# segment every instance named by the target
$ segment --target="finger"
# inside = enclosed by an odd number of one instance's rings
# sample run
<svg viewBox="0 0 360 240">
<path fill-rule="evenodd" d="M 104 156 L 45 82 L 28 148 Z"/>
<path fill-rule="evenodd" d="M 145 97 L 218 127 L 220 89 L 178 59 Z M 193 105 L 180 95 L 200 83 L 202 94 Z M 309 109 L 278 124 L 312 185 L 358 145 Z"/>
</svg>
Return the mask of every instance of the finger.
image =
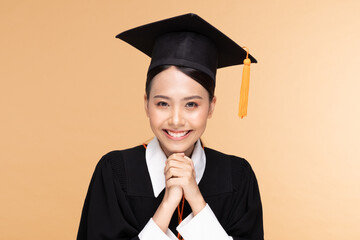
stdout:
<svg viewBox="0 0 360 240">
<path fill-rule="evenodd" d="M 169 188 L 175 186 L 180 186 L 182 188 L 184 188 L 182 187 L 188 184 L 188 181 L 183 178 L 170 178 L 170 179 L 166 181 L 166 186 Z"/>
<path fill-rule="evenodd" d="M 192 176 L 192 171 L 184 171 L 183 169 L 171 168 L 169 170 L 165 172 L 165 179 L 167 180 L 171 178 L 191 178 Z"/>
<path fill-rule="evenodd" d="M 176 178 L 179 176 L 174 175 L 174 172 L 169 170 L 165 172 L 165 180 L 167 181 L 171 178 Z"/>
<path fill-rule="evenodd" d="M 193 160 L 188 157 L 184 155 L 185 156 L 176 155 L 172 155 L 166 160 L 165 164 L 173 163 L 177 162 L 178 163 L 189 164 L 187 165 L 193 166 Z"/>
<path fill-rule="evenodd" d="M 191 165 L 194 169 L 194 163 L 191 158 L 190 158 L 186 156 L 183 157 L 186 159 L 190 164 L 191 162 Z"/>
<path fill-rule="evenodd" d="M 184 171 L 177 169 L 171 169 L 165 174 L 166 184 L 171 179 L 178 179 L 181 183 L 182 187 L 191 183 L 195 183 L 196 185 L 196 180 L 194 175 L 193 172 L 189 171 Z"/>
<path fill-rule="evenodd" d="M 168 164 L 167 164 L 164 169 L 164 174 L 166 178 L 167 179 L 173 176 L 179 177 L 180 176 L 184 176 L 187 174 L 193 174 L 194 172 L 194 171 L 193 167 L 189 164 L 173 162 L 172 162 Z"/>
<path fill-rule="evenodd" d="M 182 161 L 170 160 L 168 161 L 167 162 L 165 166 L 165 170 L 171 168 L 188 169 L 190 168 L 191 170 L 192 166 L 191 163 Z"/>
<path fill-rule="evenodd" d="M 165 179 L 167 180 L 171 178 L 176 178 L 181 177 L 181 170 L 179 169 L 174 168 L 170 168 L 166 170 L 165 173 Z"/>
<path fill-rule="evenodd" d="M 174 153 L 168 157 L 168 159 L 182 157 L 186 156 L 185 155 L 184 153 Z"/>
<path fill-rule="evenodd" d="M 186 163 L 189 161 L 187 160 L 182 156 L 172 156 L 168 158 L 165 163 L 166 164 L 169 162 L 173 161 L 182 163 Z"/>
</svg>

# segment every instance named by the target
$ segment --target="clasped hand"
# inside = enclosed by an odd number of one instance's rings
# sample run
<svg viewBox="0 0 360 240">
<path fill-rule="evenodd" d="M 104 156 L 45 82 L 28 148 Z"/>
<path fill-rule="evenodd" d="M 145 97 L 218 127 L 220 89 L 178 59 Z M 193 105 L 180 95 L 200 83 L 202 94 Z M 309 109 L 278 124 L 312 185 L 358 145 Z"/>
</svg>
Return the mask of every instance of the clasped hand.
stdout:
<svg viewBox="0 0 360 240">
<path fill-rule="evenodd" d="M 196 175 L 194 167 L 193 161 L 183 153 L 174 153 L 168 157 L 164 171 L 166 182 L 166 189 L 164 198 L 177 206 L 180 201 L 181 201 L 183 194 L 192 209 L 194 215 L 201 211 L 201 210 L 206 204 L 198 187 L 196 180 Z"/>
</svg>

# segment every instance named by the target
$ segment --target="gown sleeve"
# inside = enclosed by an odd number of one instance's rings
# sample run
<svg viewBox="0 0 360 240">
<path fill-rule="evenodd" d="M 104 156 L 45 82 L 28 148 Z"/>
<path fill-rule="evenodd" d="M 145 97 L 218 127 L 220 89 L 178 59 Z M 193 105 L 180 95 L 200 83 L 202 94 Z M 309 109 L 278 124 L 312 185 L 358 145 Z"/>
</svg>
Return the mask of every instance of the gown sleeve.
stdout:
<svg viewBox="0 0 360 240">
<path fill-rule="evenodd" d="M 225 240 L 231 240 L 232 238 L 226 233 L 208 204 L 195 216 L 191 214 L 181 222 L 177 229 L 180 233 L 184 239 L 189 240 L 208 239 Z"/>
<path fill-rule="evenodd" d="M 233 186 L 235 193 L 231 205 L 229 218 L 225 226 L 226 232 L 235 240 L 264 240 L 262 207 L 259 189 L 256 177 L 249 163 L 244 159 L 239 160 L 239 158 L 235 157 L 232 162 L 232 170 Z"/>
<path fill-rule="evenodd" d="M 99 162 L 92 177 L 84 205 L 77 237 L 77 240 L 135 240 L 139 240 L 138 236 L 139 232 L 139 227 L 122 191 L 120 187 L 116 187 L 117 181 L 114 181 L 112 170 L 111 163 L 106 154 Z"/>
</svg>

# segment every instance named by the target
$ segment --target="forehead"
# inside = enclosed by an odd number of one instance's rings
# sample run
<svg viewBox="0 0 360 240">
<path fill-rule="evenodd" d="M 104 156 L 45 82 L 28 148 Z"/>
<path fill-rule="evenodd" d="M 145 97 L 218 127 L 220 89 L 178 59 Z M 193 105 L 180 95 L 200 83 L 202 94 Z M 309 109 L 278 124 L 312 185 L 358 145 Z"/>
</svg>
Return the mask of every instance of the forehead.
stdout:
<svg viewBox="0 0 360 240">
<path fill-rule="evenodd" d="M 150 96 L 160 95 L 166 95 L 172 97 L 180 96 L 185 97 L 191 95 L 198 95 L 204 97 L 208 95 L 207 91 L 202 85 L 179 70 L 173 66 L 156 75 L 153 79 L 151 85 Z"/>
</svg>

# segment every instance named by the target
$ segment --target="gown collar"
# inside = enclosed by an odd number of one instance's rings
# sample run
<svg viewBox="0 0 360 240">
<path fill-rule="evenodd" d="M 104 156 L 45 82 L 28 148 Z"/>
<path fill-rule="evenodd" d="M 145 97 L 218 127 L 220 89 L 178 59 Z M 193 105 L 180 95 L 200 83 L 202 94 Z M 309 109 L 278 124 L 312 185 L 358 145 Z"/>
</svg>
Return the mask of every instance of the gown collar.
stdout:
<svg viewBox="0 0 360 240">
<path fill-rule="evenodd" d="M 159 195 L 165 187 L 165 178 L 164 174 L 165 162 L 167 158 L 160 146 L 158 139 L 154 137 L 147 146 L 145 155 L 147 167 L 148 169 L 155 198 L 159 196 Z M 195 147 L 191 158 L 194 164 L 195 171 L 196 175 L 196 181 L 199 185 L 199 183 L 204 173 L 206 162 L 206 158 L 204 150 L 201 145 L 200 139 L 195 143 Z"/>
</svg>

